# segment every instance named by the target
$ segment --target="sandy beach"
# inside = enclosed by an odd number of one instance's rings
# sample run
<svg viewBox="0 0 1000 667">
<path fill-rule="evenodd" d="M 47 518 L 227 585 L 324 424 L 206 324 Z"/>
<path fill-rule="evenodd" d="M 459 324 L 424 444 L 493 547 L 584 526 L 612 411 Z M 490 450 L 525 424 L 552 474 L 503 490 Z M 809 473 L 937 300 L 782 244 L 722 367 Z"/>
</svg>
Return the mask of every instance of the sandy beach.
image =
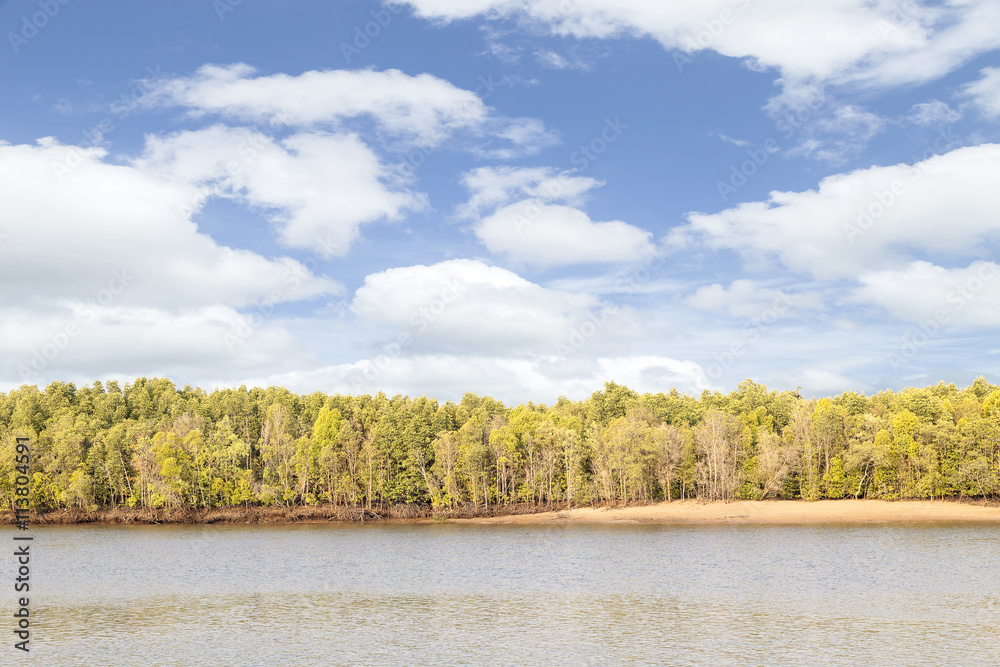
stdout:
<svg viewBox="0 0 1000 667">
<path fill-rule="evenodd" d="M 749 501 L 721 502 L 677 501 L 646 506 L 615 508 L 585 508 L 521 515 L 452 520 L 456 523 L 501 524 L 581 523 L 726 524 L 799 524 L 846 523 L 965 522 L 1000 522 L 1000 508 L 952 501 L 906 501 L 848 500 L 799 501 Z"/>
<path fill-rule="evenodd" d="M 809 501 L 796 500 L 713 502 L 690 500 L 631 507 L 583 507 L 566 510 L 534 512 L 535 507 L 511 506 L 505 509 L 511 514 L 496 514 L 506 508 L 468 508 L 432 515 L 430 507 L 405 506 L 376 510 L 328 506 L 268 507 L 228 507 L 207 509 L 165 508 L 154 510 L 117 508 L 89 511 L 78 508 L 55 511 L 41 515 L 31 512 L 29 525 L 106 524 L 272 524 L 295 523 L 430 523 L 444 520 L 450 523 L 497 524 L 612 524 L 617 523 L 684 524 L 812 524 L 837 523 L 975 522 L 1000 522 L 1000 505 L 951 500 L 911 501 L 851 500 Z M 15 524 L 14 513 L 0 511 L 0 525 Z"/>
</svg>

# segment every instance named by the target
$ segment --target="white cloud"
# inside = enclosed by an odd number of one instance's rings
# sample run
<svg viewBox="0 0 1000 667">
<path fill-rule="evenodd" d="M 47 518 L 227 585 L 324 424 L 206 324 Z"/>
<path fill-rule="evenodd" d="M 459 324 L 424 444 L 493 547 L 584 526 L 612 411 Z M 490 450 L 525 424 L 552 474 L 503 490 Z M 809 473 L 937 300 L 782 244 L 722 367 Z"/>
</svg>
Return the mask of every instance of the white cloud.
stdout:
<svg viewBox="0 0 1000 667">
<path fill-rule="evenodd" d="M 838 162 L 850 155 L 858 153 L 870 140 L 884 129 L 886 122 L 881 116 L 852 105 L 837 107 L 830 115 L 817 119 L 814 125 L 806 128 L 806 137 L 801 146 L 790 154 L 800 153 L 810 154 L 819 159 L 832 162 Z"/>
<path fill-rule="evenodd" d="M 311 275 L 300 262 L 285 258 L 270 260 L 251 252 L 222 246 L 198 231 L 183 208 L 201 196 L 195 186 L 161 178 L 133 167 L 105 163 L 103 150 L 60 145 L 52 140 L 42 140 L 36 145 L 0 145 L 0 230 L 7 235 L 0 247 L 0 282 L 19 286 L 3 296 L 4 304 L 35 302 L 84 301 L 105 290 L 117 271 L 125 271 L 128 284 L 115 303 L 172 308 L 192 308 L 219 302 L 239 308 L 271 298 L 276 289 L 282 292 L 279 301 L 308 299 L 340 291 L 338 283 Z"/>
<path fill-rule="evenodd" d="M 768 67 L 778 70 L 784 83 L 793 87 L 797 82 L 812 81 L 880 88 L 929 81 L 946 74 L 974 56 L 1000 46 L 1000 34 L 994 29 L 1000 16 L 1000 8 L 994 0 L 974 0 L 938 6 L 861 0 L 817 0 L 807 3 L 792 3 L 785 0 L 672 0 L 596 0 L 568 3 L 561 0 L 480 0 L 460 3 L 443 0 L 407 0 L 419 16 L 448 20 L 464 19 L 481 14 L 490 18 L 512 16 L 547 28 L 555 34 L 580 38 L 653 37 L 665 48 L 692 52 L 708 48 L 727 56 L 744 59 L 755 68 Z"/>
<path fill-rule="evenodd" d="M 541 120 L 529 118 L 520 118 L 494 124 L 492 129 L 483 129 L 490 138 L 482 145 L 471 147 L 470 150 L 479 157 L 498 160 L 505 160 L 534 155 L 544 148 L 558 143 L 557 135 L 547 130 Z M 497 138 L 505 141 L 496 142 Z"/>
<path fill-rule="evenodd" d="M 987 144 L 959 149 L 909 165 L 870 168 L 823 178 L 817 189 L 800 192 L 772 192 L 767 202 L 751 202 L 714 214 L 689 214 L 689 225 L 673 234 L 672 239 L 678 248 L 697 239 L 713 249 L 732 249 L 755 261 L 775 258 L 794 271 L 826 279 L 857 276 L 874 269 L 898 268 L 906 261 L 909 250 L 948 256 L 974 256 L 983 241 L 1000 231 L 1000 204 L 995 195 L 996 172 L 1000 171 L 1000 145 Z"/>
<path fill-rule="evenodd" d="M 487 47 L 487 53 L 495 57 L 502 62 L 508 64 L 518 63 L 522 55 L 522 49 L 511 45 L 504 41 L 505 37 L 509 34 L 509 31 L 500 30 L 486 24 L 480 28 L 484 34 Z"/>
<path fill-rule="evenodd" d="M 315 364 L 314 355 L 276 322 L 264 321 L 251 328 L 246 316 L 227 306 L 216 305 L 199 308 L 166 310 L 159 308 L 93 304 L 72 302 L 59 309 L 5 308 L 0 327 L 0 361 L 9 371 L 8 378 L 32 384 L 75 379 L 88 383 L 98 377 L 123 376 L 129 380 L 141 375 L 203 378 L 221 374 L 235 380 L 245 374 L 270 369 L 274 372 L 292 365 Z"/>
<path fill-rule="evenodd" d="M 535 53 L 536 60 L 541 64 L 552 69 L 568 69 L 574 67 L 574 63 L 572 63 L 559 53 L 549 50 L 542 50 Z"/>
<path fill-rule="evenodd" d="M 805 368 L 797 371 L 796 376 L 798 382 L 804 387 L 808 387 L 808 391 L 803 393 L 807 396 L 830 396 L 839 394 L 845 391 L 855 391 L 859 389 L 857 381 L 836 372 L 824 369 L 810 368 Z"/>
<path fill-rule="evenodd" d="M 1000 67 L 988 67 L 981 70 L 981 75 L 980 79 L 965 86 L 962 91 L 964 95 L 971 98 L 973 103 L 985 117 L 993 119 L 1000 117 Z"/>
<path fill-rule="evenodd" d="M 905 119 L 912 123 L 923 126 L 947 125 L 963 118 L 961 112 L 953 109 L 946 103 L 939 100 L 932 100 L 928 102 L 915 104 Z"/>
<path fill-rule="evenodd" d="M 582 291 L 597 295 L 678 294 L 688 290 L 690 285 L 686 282 L 662 276 L 666 257 L 660 254 L 656 259 L 638 267 L 629 266 L 617 272 L 608 274 L 590 273 L 585 277 L 561 278 L 547 282 L 548 287 L 559 290 Z"/>
<path fill-rule="evenodd" d="M 501 357 L 440 354 L 422 354 L 391 359 L 377 369 L 371 361 L 327 366 L 308 371 L 296 371 L 245 380 L 249 386 L 283 386 L 299 392 L 321 391 L 360 394 L 382 390 L 389 394 L 426 395 L 442 400 L 459 400 L 466 391 L 493 396 L 510 404 L 531 401 L 553 403 L 561 395 L 580 401 L 601 387 L 605 381 L 615 381 L 641 392 L 661 392 L 674 388 L 693 395 L 712 387 L 700 366 L 692 362 L 658 356 L 610 357 L 580 366 L 548 356 L 514 359 Z"/>
<path fill-rule="evenodd" d="M 478 261 L 461 259 L 447 261 L 429 266 L 420 265 L 390 269 L 367 276 L 363 284 L 356 292 L 351 309 L 365 324 L 388 324 L 413 335 L 421 348 L 460 349 L 476 354 L 495 353 L 500 350 L 513 354 L 541 349 L 555 351 L 556 345 L 567 337 L 572 328 L 601 304 L 593 295 L 546 289 L 502 268 L 490 266 Z"/>
<path fill-rule="evenodd" d="M 853 105 L 846 105 L 836 109 L 832 116 L 818 121 L 827 131 L 844 134 L 859 140 L 866 140 L 874 136 L 884 128 L 885 120 L 876 114 L 872 113 Z"/>
<path fill-rule="evenodd" d="M 584 194 L 592 189 L 604 184 L 600 181 L 589 177 L 575 176 L 569 171 L 559 172 L 549 167 L 522 168 L 508 167 L 481 167 L 466 173 L 461 181 L 471 194 L 469 202 L 459 207 L 459 216 L 472 218 L 478 216 L 485 210 L 494 210 L 515 200 L 528 198 L 548 202 L 561 201 L 575 205 L 580 203 Z"/>
<path fill-rule="evenodd" d="M 608 379 L 618 378 L 616 381 L 642 392 L 661 392 L 675 387 L 679 390 L 697 394 L 704 390 L 713 388 L 702 367 L 694 362 L 649 355 L 645 356 L 610 358 L 598 359 L 600 374 Z"/>
<path fill-rule="evenodd" d="M 773 100 L 764 108 L 777 118 L 777 126 L 789 139 L 797 135 L 796 141 L 798 145 L 788 151 L 787 156 L 803 155 L 835 164 L 861 152 L 872 138 L 881 133 L 888 123 L 885 118 L 854 105 L 837 105 L 815 87 L 807 86 L 790 94 L 786 93 L 779 99 Z"/>
<path fill-rule="evenodd" d="M 426 73 L 412 76 L 397 70 L 338 70 L 308 71 L 296 76 L 281 74 L 255 76 L 256 70 L 248 65 L 240 63 L 229 65 L 204 65 L 193 76 L 159 80 L 143 100 L 146 106 L 179 106 L 187 108 L 194 115 L 214 114 L 232 120 L 283 127 L 342 130 L 347 120 L 362 117 L 374 120 L 385 134 L 423 146 L 436 146 L 458 133 L 466 132 L 479 137 L 503 137 L 515 145 L 501 149 L 513 154 L 530 153 L 554 139 L 535 119 L 506 119 L 496 115 L 475 92 L 459 88 L 444 80 Z M 489 78 L 481 86 L 485 95 L 504 83 Z"/>
<path fill-rule="evenodd" d="M 0 282 L 8 286 L 0 300 L 0 362 L 9 369 L 6 380 L 37 382 L 103 377 L 119 373 L 129 376 L 156 374 L 203 377 L 216 373 L 244 374 L 250 369 L 279 368 L 290 362 L 311 363 L 307 345 L 295 344 L 274 316 L 279 304 L 328 297 L 342 292 L 340 283 L 312 274 L 302 263 L 283 256 L 275 259 L 221 245 L 197 229 L 186 208 L 204 196 L 197 186 L 132 166 L 106 163 L 104 150 L 62 145 L 46 138 L 35 145 L 0 145 L 0 235 Z M 240 311 L 250 309 L 259 316 L 252 326 Z"/>
<path fill-rule="evenodd" d="M 418 209 L 425 205 L 425 198 L 400 187 L 391 187 L 392 171 L 381 164 L 377 156 L 353 134 L 328 134 L 316 132 L 296 134 L 279 141 L 248 129 L 215 126 L 201 130 L 176 133 L 165 137 L 148 137 L 145 151 L 135 164 L 139 169 L 189 185 L 201 187 L 205 193 L 237 199 L 263 210 L 279 231 L 281 240 L 286 246 L 313 249 L 321 254 L 343 256 L 358 236 L 361 225 L 379 220 L 399 220 L 406 209 Z"/>
<path fill-rule="evenodd" d="M 721 133 L 716 135 L 725 142 L 736 146 L 740 148 L 745 148 L 753 146 L 753 142 L 747 140 L 737 139 L 732 138 L 725 134 Z"/>
<path fill-rule="evenodd" d="M 564 266 L 572 264 L 638 261 L 653 256 L 657 250 L 651 242 L 651 233 L 621 221 L 593 222 L 586 213 L 570 206 L 546 204 L 537 200 L 526 200 L 502 208 L 474 226 L 474 232 L 492 253 L 504 255 L 516 261 L 544 267 Z"/>
<path fill-rule="evenodd" d="M 732 281 L 729 288 L 717 283 L 700 287 L 685 300 L 687 304 L 697 308 L 714 312 L 727 312 L 730 316 L 742 318 L 760 317 L 762 313 L 777 309 L 781 314 L 793 307 L 814 309 L 822 307 L 822 300 L 818 294 L 811 292 L 801 292 L 791 295 L 783 291 L 764 287 L 752 280 L 741 279 Z"/>
<path fill-rule="evenodd" d="M 589 63 L 573 55 L 567 56 L 559 53 L 555 51 L 546 49 L 535 51 L 535 57 L 538 62 L 545 67 L 558 70 L 571 69 L 583 71 L 589 71 L 591 67 Z"/>
<path fill-rule="evenodd" d="M 488 117 L 488 109 L 473 92 L 460 89 L 443 80 L 428 74 L 410 76 L 398 70 L 339 70 L 309 71 L 297 76 L 282 74 L 255 76 L 256 70 L 248 65 L 240 63 L 229 65 L 204 65 L 193 76 L 160 80 L 145 99 L 149 105 L 176 105 L 191 109 L 200 114 L 215 114 L 243 121 L 296 126 L 323 126 L 336 125 L 345 119 L 360 116 L 372 116 L 388 131 L 401 134 L 411 134 L 427 142 L 436 142 L 455 129 L 479 124 Z"/>
<path fill-rule="evenodd" d="M 588 191 L 604 184 L 589 177 L 573 176 L 571 172 L 558 172 L 550 168 L 501 168 L 479 168 L 465 175 L 463 182 L 471 194 L 469 201 L 459 208 L 459 216 L 479 219 L 472 229 L 492 253 L 505 255 L 513 260 L 539 266 L 564 266 L 568 264 L 635 261 L 654 255 L 657 249 L 650 241 L 651 233 L 621 221 L 595 222 L 575 206 L 553 204 L 558 201 L 579 205 Z"/>
<path fill-rule="evenodd" d="M 938 325 L 994 327 L 1000 326 L 1000 266 L 992 262 L 976 261 L 966 267 L 949 269 L 924 261 L 915 261 L 903 269 L 878 271 L 863 274 L 860 278 L 862 285 L 853 296 L 855 301 L 878 305 L 897 318 L 911 322 L 937 321 Z"/>
</svg>

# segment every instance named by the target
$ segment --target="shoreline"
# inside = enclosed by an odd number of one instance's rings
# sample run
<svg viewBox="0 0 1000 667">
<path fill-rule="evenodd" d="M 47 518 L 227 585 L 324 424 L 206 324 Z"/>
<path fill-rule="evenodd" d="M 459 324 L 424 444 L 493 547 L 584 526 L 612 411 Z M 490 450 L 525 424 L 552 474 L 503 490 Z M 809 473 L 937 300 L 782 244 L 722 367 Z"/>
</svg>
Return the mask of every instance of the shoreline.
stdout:
<svg viewBox="0 0 1000 667">
<path fill-rule="evenodd" d="M 898 523 L 969 522 L 1000 523 L 1000 506 L 956 500 L 902 500 L 898 501 L 841 499 L 812 501 L 792 500 L 736 501 L 731 502 L 686 500 L 652 505 L 614 508 L 582 508 L 517 516 L 456 519 L 454 523 L 499 524 L 660 524 L 721 525 L 743 524 L 766 525 L 790 525 L 856 523 L 887 524 Z"/>
<path fill-rule="evenodd" d="M 844 523 L 904 523 L 971 522 L 1000 523 L 1000 503 L 951 499 L 939 500 L 901 500 L 895 501 L 842 499 L 810 501 L 801 500 L 725 501 L 688 500 L 637 505 L 600 507 L 585 506 L 568 509 L 549 509 L 545 506 L 523 505 L 489 509 L 469 507 L 434 513 L 426 506 L 399 506 L 383 509 L 371 509 L 327 506 L 273 507 L 141 510 L 116 508 L 93 511 L 78 509 L 29 515 L 29 525 L 174 525 L 193 524 L 398 523 L 510 524 L 525 525 L 552 524 L 642 524 L 687 525 L 738 524 L 792 525 Z M 0 512 L 0 525 L 15 524 L 13 511 Z"/>
</svg>

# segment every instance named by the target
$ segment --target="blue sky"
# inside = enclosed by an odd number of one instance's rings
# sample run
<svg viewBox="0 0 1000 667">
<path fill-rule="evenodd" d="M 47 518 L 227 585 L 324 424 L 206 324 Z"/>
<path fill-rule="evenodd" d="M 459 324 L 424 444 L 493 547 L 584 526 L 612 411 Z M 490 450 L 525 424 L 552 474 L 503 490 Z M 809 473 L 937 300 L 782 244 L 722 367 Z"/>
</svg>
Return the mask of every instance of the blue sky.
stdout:
<svg viewBox="0 0 1000 667">
<path fill-rule="evenodd" d="M 611 379 L 642 391 L 731 389 L 744 378 L 813 396 L 1000 377 L 1000 271 L 996 256 L 1000 223 L 1000 6 L 990 0 L 915 2 L 740 0 L 411 0 L 402 3 L 233 0 L 150 3 L 0 1 L 0 280 L 0 387 L 158 375 L 204 387 L 281 384 L 297 391 L 406 393 L 454 400 L 469 390 L 511 402 L 584 397 Z"/>
</svg>

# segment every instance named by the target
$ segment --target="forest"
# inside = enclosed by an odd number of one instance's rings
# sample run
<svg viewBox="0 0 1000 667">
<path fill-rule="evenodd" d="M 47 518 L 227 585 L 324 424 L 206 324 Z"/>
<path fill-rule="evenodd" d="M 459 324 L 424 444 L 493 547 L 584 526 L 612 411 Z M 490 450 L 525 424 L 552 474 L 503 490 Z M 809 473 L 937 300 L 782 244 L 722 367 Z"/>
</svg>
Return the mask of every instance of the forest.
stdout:
<svg viewBox="0 0 1000 667">
<path fill-rule="evenodd" d="M 510 407 L 492 398 L 467 393 L 459 403 L 403 396 L 296 394 L 279 387 L 205 391 L 158 378 L 76 387 L 73 383 L 53 382 L 42 391 L 30 384 L 0 396 L 0 504 L 13 509 L 18 477 L 29 477 L 30 508 L 41 511 L 64 509 L 333 505 L 372 508 L 413 502 L 432 507 L 623 503 L 681 499 L 996 498 L 1000 491 L 1000 388 L 981 378 L 965 389 L 946 384 L 867 396 L 849 391 L 835 397 L 806 399 L 796 392 L 777 392 L 746 379 L 730 394 L 705 391 L 698 398 L 675 391 L 641 394 L 611 382 L 582 402 L 561 397 L 552 406 L 530 403 Z M 25 467 L 16 457 L 15 437 L 30 437 L 30 463 Z"/>
</svg>

